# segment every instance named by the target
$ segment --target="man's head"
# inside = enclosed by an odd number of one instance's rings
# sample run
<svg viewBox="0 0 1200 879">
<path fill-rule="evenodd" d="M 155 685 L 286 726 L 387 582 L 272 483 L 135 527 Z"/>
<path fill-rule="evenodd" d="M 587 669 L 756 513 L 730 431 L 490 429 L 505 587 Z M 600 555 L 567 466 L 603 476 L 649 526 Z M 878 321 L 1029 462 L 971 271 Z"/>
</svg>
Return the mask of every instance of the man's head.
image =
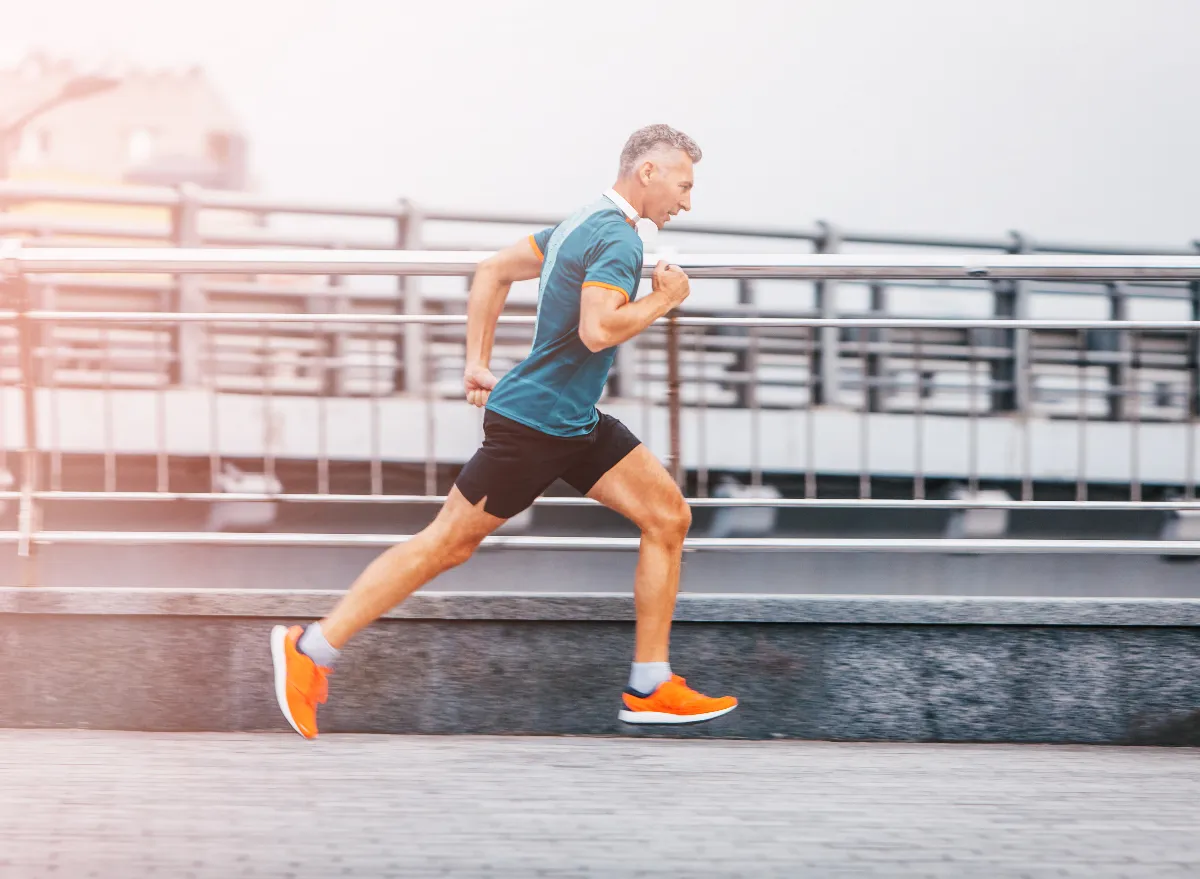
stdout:
<svg viewBox="0 0 1200 879">
<path fill-rule="evenodd" d="M 697 144 L 687 135 L 666 125 L 656 124 L 639 129 L 630 136 L 621 153 L 618 186 L 622 193 L 639 209 L 642 216 L 652 220 L 660 229 L 678 212 L 691 209 L 691 192 L 693 185 L 693 165 L 701 160 L 702 153 Z"/>
</svg>

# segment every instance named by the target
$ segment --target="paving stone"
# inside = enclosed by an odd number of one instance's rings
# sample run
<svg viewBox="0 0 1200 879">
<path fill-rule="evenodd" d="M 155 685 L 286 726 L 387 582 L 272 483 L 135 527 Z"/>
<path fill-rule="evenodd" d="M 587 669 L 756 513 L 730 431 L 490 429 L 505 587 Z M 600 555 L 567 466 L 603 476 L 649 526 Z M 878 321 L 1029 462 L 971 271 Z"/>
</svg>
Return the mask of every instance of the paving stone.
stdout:
<svg viewBox="0 0 1200 879">
<path fill-rule="evenodd" d="M 1193 749 L 524 737 L 325 736 L 312 744 L 288 734 L 191 734 L 0 730 L 0 875 L 6 879 L 278 876 L 311 877 L 743 876 L 1118 877 L 1183 876 L 1200 871 L 1196 802 L 1200 802 L 1200 755 Z"/>
</svg>

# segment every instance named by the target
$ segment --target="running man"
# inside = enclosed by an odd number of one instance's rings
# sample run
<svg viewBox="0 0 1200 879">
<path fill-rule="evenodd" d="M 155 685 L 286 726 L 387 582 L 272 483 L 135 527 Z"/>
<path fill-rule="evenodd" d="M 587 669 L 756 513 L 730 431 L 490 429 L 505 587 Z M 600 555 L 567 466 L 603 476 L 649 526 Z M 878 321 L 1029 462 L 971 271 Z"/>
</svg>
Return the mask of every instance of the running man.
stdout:
<svg viewBox="0 0 1200 879">
<path fill-rule="evenodd" d="M 693 690 L 672 671 L 668 660 L 670 630 L 679 582 L 683 542 L 692 521 L 689 506 L 663 466 L 622 423 L 596 409 L 618 346 L 681 304 L 690 293 L 689 279 L 679 267 L 661 262 L 654 269 L 651 294 L 637 298 L 644 250 L 635 225 L 644 216 L 661 228 L 678 212 L 690 210 L 694 165 L 702 155 L 692 138 L 664 124 L 635 131 L 622 149 L 618 179 L 613 188 L 563 222 L 500 251 L 478 265 L 469 295 L 464 386 L 468 402 L 484 409 L 484 444 L 462 470 L 434 522 L 407 542 L 391 548 L 369 565 L 329 616 L 306 627 L 274 627 L 271 638 L 277 700 L 290 725 L 305 738 L 317 737 L 317 705 L 326 702 L 328 674 L 350 638 L 439 574 L 467 561 L 484 538 L 524 510 L 558 478 L 631 520 L 642 531 L 635 580 L 636 642 L 628 689 L 624 691 L 618 718 L 632 724 L 695 723 L 727 714 L 738 705 L 733 697 L 710 698 Z M 489 370 L 496 324 L 512 282 L 540 278 L 534 342 L 529 356 L 498 381 Z"/>
</svg>

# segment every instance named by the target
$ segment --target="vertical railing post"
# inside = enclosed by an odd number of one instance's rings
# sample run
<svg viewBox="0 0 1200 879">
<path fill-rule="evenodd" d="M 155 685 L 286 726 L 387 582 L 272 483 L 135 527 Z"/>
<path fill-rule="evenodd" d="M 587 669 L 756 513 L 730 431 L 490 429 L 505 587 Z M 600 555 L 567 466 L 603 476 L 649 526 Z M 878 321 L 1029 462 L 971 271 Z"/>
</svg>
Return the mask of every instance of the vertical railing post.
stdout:
<svg viewBox="0 0 1200 879">
<path fill-rule="evenodd" d="M 761 410 L 762 400 L 760 370 L 761 353 L 760 338 L 760 328 L 750 326 L 747 331 L 746 384 L 747 391 L 746 400 L 749 410 L 750 435 L 749 440 L 751 446 L 750 459 L 750 469 L 751 485 L 758 487 L 762 485 L 762 423 Z M 747 281 L 748 304 L 755 304 L 754 287 Z M 759 310 L 755 309 L 756 316 Z"/>
<path fill-rule="evenodd" d="M 1006 360 L 994 361 L 991 370 L 993 383 L 1000 386 L 992 390 L 992 410 L 996 412 L 1025 412 L 1031 402 L 1030 349 L 1029 330 L 1001 331 L 1002 344 L 1009 349 L 1010 355 Z M 993 283 L 994 316 L 999 319 L 1020 319 L 1028 316 L 1028 294 L 1027 281 L 1001 280 Z M 1012 242 L 1008 253 L 1017 254 L 1028 253 L 1033 249 L 1030 240 L 1018 232 L 1011 232 Z"/>
<path fill-rule="evenodd" d="M 1016 330 L 1014 338 L 1014 370 L 1015 374 L 1014 401 L 1020 417 L 1022 453 L 1022 467 L 1021 500 L 1032 500 L 1034 496 L 1033 477 L 1033 467 L 1032 418 L 1033 414 L 1032 333 L 1029 329 Z M 1023 319 L 1030 317 L 1029 282 L 1017 280 L 1014 285 L 1016 316 Z M 1033 242 L 1019 232 L 1012 231 L 1013 244 L 1011 249 L 1014 254 L 1029 253 L 1035 249 Z"/>
<path fill-rule="evenodd" d="M 677 486 L 684 487 L 683 472 L 681 426 L 680 375 L 680 332 L 676 314 L 673 310 L 669 315 L 667 327 L 667 395 L 670 450 L 669 454 L 668 469 Z"/>
<path fill-rule="evenodd" d="M 333 379 L 329 394 L 339 398 L 348 396 L 351 388 L 349 363 L 351 350 L 350 338 L 351 333 L 343 324 L 334 331 L 332 349 L 335 365 L 332 373 Z M 344 313 L 350 309 L 346 294 L 341 291 L 346 277 L 342 275 L 334 275 L 329 282 L 333 292 L 331 309 L 333 313 Z"/>
<path fill-rule="evenodd" d="M 1010 350 L 1009 358 L 992 364 L 993 391 L 991 408 L 995 413 L 1013 412 L 1018 416 L 1021 448 L 1021 495 L 1023 500 L 1033 499 L 1031 422 L 1033 394 L 1030 330 L 1002 331 L 1003 344 Z M 1029 317 L 1028 286 L 1026 281 L 1004 280 L 993 283 L 994 317 L 1020 319 Z M 1035 249 L 1033 243 L 1019 232 L 1012 231 L 1009 252 L 1013 254 L 1029 253 Z"/>
<path fill-rule="evenodd" d="M 1193 330 L 1186 335 L 1186 373 L 1185 440 L 1185 478 L 1184 497 L 1190 500 L 1195 497 L 1196 473 L 1196 428 L 1197 420 L 1200 415 L 1200 332 Z M 1190 320 L 1200 321 L 1200 281 L 1194 281 L 1189 285 L 1190 293 Z M 1193 242 L 1193 246 L 1200 252 L 1200 241 Z"/>
<path fill-rule="evenodd" d="M 745 339 L 746 346 L 734 349 L 732 369 L 738 378 L 733 385 L 737 409 L 750 409 L 752 398 L 756 391 L 752 384 L 757 380 L 752 368 L 752 359 L 750 351 L 750 334 L 747 329 L 733 328 L 722 333 Z M 755 294 L 751 279 L 743 278 L 737 280 L 737 304 L 745 310 L 755 304 Z"/>
<path fill-rule="evenodd" d="M 350 341 L 351 331 L 344 325 L 337 325 L 328 332 L 315 333 L 323 351 L 328 350 L 328 356 L 322 355 L 322 381 L 320 393 L 325 396 L 342 397 L 348 395 L 350 391 L 348 360 L 351 348 Z M 320 297 L 307 297 L 307 310 L 340 314 L 349 311 L 347 296 L 343 291 L 345 275 L 335 274 L 328 276 L 327 295 Z M 331 251 L 343 249 L 342 242 L 334 242 L 330 247 Z M 331 368 L 329 360 L 334 361 Z"/>
<path fill-rule="evenodd" d="M 987 335 L 997 346 L 1008 349 L 1008 356 L 1003 359 L 992 360 L 990 364 L 991 381 L 990 410 L 995 413 L 1013 412 L 1018 408 L 1016 403 L 1017 367 L 1017 347 L 1015 330 L 988 330 L 978 335 Z M 993 316 L 998 319 L 1015 319 L 1018 309 L 1015 281 L 1003 279 L 991 282 L 993 298 Z"/>
<path fill-rule="evenodd" d="M 176 329 L 174 349 L 174 361 L 170 372 L 172 383 L 182 387 L 198 387 L 203 383 L 204 375 L 203 359 L 206 328 L 200 323 L 183 323 Z M 178 187 L 178 200 L 172 211 L 172 238 L 177 247 L 196 247 L 202 243 L 199 227 L 199 214 L 202 207 L 198 187 L 186 182 Z M 176 276 L 178 291 L 177 310 L 181 312 L 205 311 L 206 299 L 201 276 L 189 274 Z"/>
<path fill-rule="evenodd" d="M 1033 401 L 1032 354 L 1031 348 L 1032 334 L 1031 330 L 1017 330 L 1014 341 L 1015 369 L 1016 373 L 1015 396 L 1016 407 L 1028 418 L 1032 413 L 1031 409 Z M 1025 281 L 1016 281 L 1014 287 L 1016 318 L 1025 319 L 1030 318 L 1029 283 Z M 1035 248 L 1033 243 L 1027 236 L 1015 231 L 1011 233 L 1013 239 L 1012 254 L 1032 253 Z"/>
<path fill-rule="evenodd" d="M 26 277 L 14 272 L 5 282 L 10 285 L 18 314 L 17 327 L 23 407 L 23 423 L 24 435 L 20 497 L 18 517 L 18 556 L 21 568 L 21 581 L 24 586 L 38 585 L 37 548 L 35 535 L 40 529 L 40 508 L 36 497 L 40 487 L 40 454 L 38 436 L 37 401 L 37 367 L 36 348 L 38 327 L 27 316 L 33 305 L 30 299 L 30 289 Z"/>
<path fill-rule="evenodd" d="M 408 323 L 402 328 L 402 383 L 397 381 L 396 385 L 410 395 L 422 394 L 427 370 L 423 326 L 417 323 Z M 415 250 L 421 248 L 422 218 L 420 211 L 412 201 L 404 199 L 400 201 L 403 209 L 397 218 L 396 245 L 398 250 Z M 418 315 L 423 313 L 424 307 L 419 280 L 416 276 L 397 276 L 397 288 L 403 312 L 407 314 Z"/>
<path fill-rule="evenodd" d="M 1188 363 L 1190 376 L 1187 411 L 1189 418 L 1200 416 L 1200 333 L 1192 330 L 1188 335 Z M 1190 319 L 1194 321 L 1200 321 L 1200 280 L 1190 282 Z M 1200 253 L 1200 240 L 1193 242 L 1193 247 Z"/>
<path fill-rule="evenodd" d="M 1107 380 L 1107 416 L 1109 420 L 1118 422 L 1125 420 L 1130 409 L 1129 403 L 1130 381 L 1132 374 L 1130 358 L 1131 354 L 1130 335 L 1124 331 L 1114 331 L 1115 339 L 1111 349 L 1116 359 L 1106 368 Z M 1128 320 L 1129 304 L 1124 285 L 1117 283 L 1107 284 L 1109 307 L 1109 320 Z"/>
<path fill-rule="evenodd" d="M 814 373 L 819 379 L 815 387 L 816 394 L 814 402 L 819 405 L 837 405 L 840 399 L 839 386 L 839 353 L 840 331 L 837 327 L 822 327 L 819 331 L 819 344 L 816 349 L 813 366 Z M 836 318 L 838 313 L 837 300 L 837 281 L 823 279 L 815 283 L 816 306 L 821 318 Z M 840 232 L 831 224 L 820 220 L 818 224 L 822 234 L 814 241 L 814 253 L 831 254 L 840 251 L 842 241 Z"/>
<path fill-rule="evenodd" d="M 614 360 L 614 368 L 610 373 L 608 388 L 612 396 L 624 400 L 633 401 L 642 397 L 641 378 L 639 374 L 641 358 L 638 344 L 639 338 L 635 335 L 617 347 Z"/>
<path fill-rule="evenodd" d="M 863 367 L 866 386 L 866 411 L 872 413 L 883 411 L 886 397 L 884 382 L 887 372 L 886 358 L 883 352 L 886 341 L 885 331 L 881 329 L 866 330 L 860 329 L 868 345 L 878 346 L 877 351 L 867 353 Z M 887 310 L 887 287 L 883 282 L 877 282 L 870 285 L 870 317 L 875 318 L 885 317 Z"/>
</svg>

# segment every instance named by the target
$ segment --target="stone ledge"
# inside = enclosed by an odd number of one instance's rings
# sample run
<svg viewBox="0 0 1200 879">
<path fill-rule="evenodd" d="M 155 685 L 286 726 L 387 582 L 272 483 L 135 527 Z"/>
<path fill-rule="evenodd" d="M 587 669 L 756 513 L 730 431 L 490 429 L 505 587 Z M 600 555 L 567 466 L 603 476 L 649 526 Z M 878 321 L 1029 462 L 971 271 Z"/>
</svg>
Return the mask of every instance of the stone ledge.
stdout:
<svg viewBox="0 0 1200 879">
<path fill-rule="evenodd" d="M 724 622 L 810 624 L 1176 627 L 1200 627 L 1200 599 L 1111 598 L 994 598 L 933 596 L 681 594 L 675 619 L 682 622 Z M 246 590 L 92 587 L 88 588 L 0 587 L 0 614 L 255 617 L 308 619 L 322 617 L 343 593 L 323 590 Z M 450 620 L 626 622 L 635 619 L 632 596 L 620 593 L 513 593 L 429 592 L 418 594 L 387 615 L 386 619 Z"/>
</svg>

